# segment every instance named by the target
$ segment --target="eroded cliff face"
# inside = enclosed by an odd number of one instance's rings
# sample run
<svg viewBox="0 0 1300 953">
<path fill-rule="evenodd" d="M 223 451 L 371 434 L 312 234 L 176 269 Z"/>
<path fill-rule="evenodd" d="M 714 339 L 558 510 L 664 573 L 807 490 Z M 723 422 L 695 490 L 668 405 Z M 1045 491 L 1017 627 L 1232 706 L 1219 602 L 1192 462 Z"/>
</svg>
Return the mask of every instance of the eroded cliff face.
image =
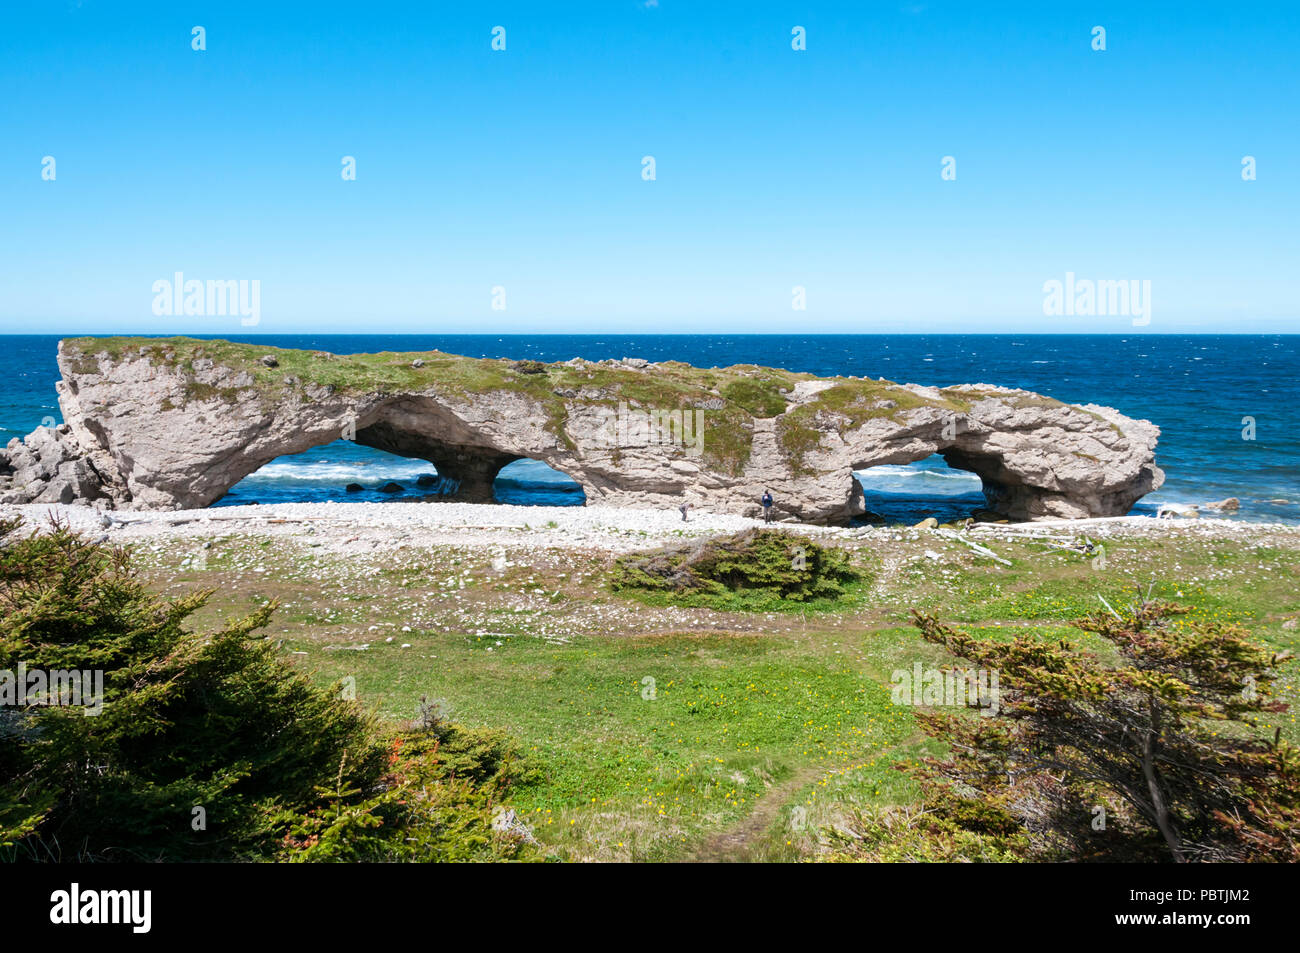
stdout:
<svg viewBox="0 0 1300 953">
<path fill-rule="evenodd" d="M 100 501 L 107 506 L 161 509 L 204 507 L 268 461 L 342 438 L 429 462 L 457 489 L 448 498 L 490 502 L 492 480 L 504 465 L 523 456 L 543 461 L 579 482 L 591 504 L 678 506 L 684 499 L 712 511 L 756 514 L 763 489 L 771 489 L 783 514 L 815 523 L 841 521 L 861 511 L 861 495 L 852 470 L 914 461 L 939 452 L 951 465 L 980 475 L 990 509 L 1013 519 L 1120 515 L 1164 480 L 1153 459 L 1159 428 L 1103 406 L 1070 406 L 1029 392 L 979 384 L 939 389 L 858 378 L 824 378 L 753 366 L 708 369 L 638 360 L 546 364 L 474 359 L 439 353 L 340 355 L 191 339 L 83 338 L 61 341 L 59 398 L 65 425 L 38 430 L 0 452 L 0 502 Z"/>
</svg>

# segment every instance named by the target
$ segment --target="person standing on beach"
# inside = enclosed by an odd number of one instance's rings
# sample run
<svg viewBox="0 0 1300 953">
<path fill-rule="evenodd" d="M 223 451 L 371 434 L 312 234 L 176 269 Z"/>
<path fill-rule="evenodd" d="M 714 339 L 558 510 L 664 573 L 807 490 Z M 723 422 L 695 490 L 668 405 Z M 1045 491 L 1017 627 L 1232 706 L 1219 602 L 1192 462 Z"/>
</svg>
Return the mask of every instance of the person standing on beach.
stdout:
<svg viewBox="0 0 1300 953">
<path fill-rule="evenodd" d="M 685 502 L 680 505 L 679 510 L 682 517 L 682 521 L 688 521 L 688 511 L 692 508 L 692 504 L 689 502 Z"/>
<path fill-rule="evenodd" d="M 769 489 L 765 491 L 760 501 L 763 509 L 764 523 L 772 523 L 772 508 L 774 501 Z"/>
</svg>

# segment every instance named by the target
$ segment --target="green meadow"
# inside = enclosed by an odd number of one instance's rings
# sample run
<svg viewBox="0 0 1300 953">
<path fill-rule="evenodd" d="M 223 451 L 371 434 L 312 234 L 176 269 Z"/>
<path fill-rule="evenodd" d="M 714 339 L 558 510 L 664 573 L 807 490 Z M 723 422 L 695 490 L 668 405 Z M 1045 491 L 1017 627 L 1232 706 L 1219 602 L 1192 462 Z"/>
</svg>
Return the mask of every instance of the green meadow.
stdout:
<svg viewBox="0 0 1300 953">
<path fill-rule="evenodd" d="M 790 606 L 781 611 L 672 606 L 670 599 L 641 600 L 612 590 L 613 554 L 537 547 L 521 532 L 506 569 L 494 569 L 489 550 L 363 540 L 339 548 L 302 535 L 264 538 L 230 535 L 200 551 L 193 540 L 154 541 L 136 546 L 136 558 L 154 587 L 170 594 L 199 586 L 217 590 L 204 612 L 210 624 L 270 601 L 278 606 L 266 636 L 315 679 L 351 691 L 377 718 L 396 724 L 414 719 L 423 698 L 455 722 L 506 730 L 538 772 L 512 801 L 548 854 L 560 860 L 816 860 L 831 856 L 833 836 L 856 811 L 907 810 L 919 793 L 905 767 L 942 749 L 916 725 L 915 708 L 891 702 L 891 673 L 915 665 L 949 667 L 953 660 L 922 640 L 906 620 L 913 606 L 985 636 L 1073 640 L 1088 649 L 1102 648 L 1070 622 L 1107 604 L 1122 607 L 1149 593 L 1189 605 L 1192 617 L 1237 622 L 1277 651 L 1300 648 L 1300 535 L 1268 532 L 1233 539 L 1185 534 L 1109 539 L 1104 564 L 1033 541 L 988 541 L 1009 567 L 924 531 L 899 530 L 837 541 L 864 581 L 847 587 L 842 605 Z M 1300 742 L 1294 707 L 1273 717 L 1286 738 Z M 1278 694 L 1295 706 L 1296 662 L 1289 661 Z"/>
</svg>

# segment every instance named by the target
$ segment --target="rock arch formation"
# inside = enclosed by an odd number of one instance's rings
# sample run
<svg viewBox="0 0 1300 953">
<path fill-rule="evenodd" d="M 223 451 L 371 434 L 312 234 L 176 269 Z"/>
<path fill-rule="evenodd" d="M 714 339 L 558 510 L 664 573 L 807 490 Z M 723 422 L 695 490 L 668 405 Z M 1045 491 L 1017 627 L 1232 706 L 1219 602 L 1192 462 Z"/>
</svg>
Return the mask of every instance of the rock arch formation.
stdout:
<svg viewBox="0 0 1300 953">
<path fill-rule="evenodd" d="M 459 486 L 452 500 L 491 501 L 493 479 L 503 466 L 523 456 L 543 461 L 581 484 L 589 504 L 677 506 L 684 498 L 710 510 L 754 514 L 763 489 L 771 489 L 785 515 L 814 522 L 841 522 L 861 510 L 861 494 L 852 470 L 915 461 L 938 452 L 954 467 L 979 474 L 990 509 L 1014 519 L 1119 515 L 1164 481 L 1153 457 L 1159 428 L 1098 405 L 1073 406 L 1022 390 L 977 384 L 939 389 L 864 378 L 826 378 L 749 365 L 708 369 L 639 360 L 545 364 L 468 358 L 438 353 L 341 355 L 183 338 L 77 338 L 59 343 L 59 397 L 65 423 L 12 442 L 0 455 L 0 502 L 101 501 L 107 506 L 166 509 L 207 507 L 241 479 L 272 459 L 345 437 L 395 454 L 427 460 Z"/>
</svg>

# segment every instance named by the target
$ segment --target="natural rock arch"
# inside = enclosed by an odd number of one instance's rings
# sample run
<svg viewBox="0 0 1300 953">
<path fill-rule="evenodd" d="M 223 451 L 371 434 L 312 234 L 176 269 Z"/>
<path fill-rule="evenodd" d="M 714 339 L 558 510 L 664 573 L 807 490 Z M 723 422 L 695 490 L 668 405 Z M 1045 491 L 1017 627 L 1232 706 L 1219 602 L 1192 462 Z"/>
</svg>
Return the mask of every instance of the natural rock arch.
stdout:
<svg viewBox="0 0 1300 953">
<path fill-rule="evenodd" d="M 806 521 L 842 521 L 861 509 L 852 470 L 943 455 L 951 466 L 979 474 L 991 509 L 1016 519 L 1118 515 L 1164 480 L 1153 458 L 1159 428 L 1098 405 L 1074 406 L 1024 391 L 978 384 L 938 389 L 859 378 L 825 378 L 748 365 L 708 369 L 639 360 L 550 364 L 465 358 L 441 353 L 340 355 L 191 339 L 83 338 L 61 341 L 59 396 L 66 425 L 12 442 L 0 458 L 0 502 L 99 500 L 115 506 L 154 508 L 205 507 L 266 462 L 347 436 L 370 447 L 431 462 L 440 474 L 460 482 L 454 499 L 491 501 L 493 480 L 502 467 L 523 456 L 541 461 L 576 480 L 592 504 L 674 506 L 685 499 L 710 510 L 754 514 L 763 489 L 771 489 L 783 513 Z"/>
</svg>

